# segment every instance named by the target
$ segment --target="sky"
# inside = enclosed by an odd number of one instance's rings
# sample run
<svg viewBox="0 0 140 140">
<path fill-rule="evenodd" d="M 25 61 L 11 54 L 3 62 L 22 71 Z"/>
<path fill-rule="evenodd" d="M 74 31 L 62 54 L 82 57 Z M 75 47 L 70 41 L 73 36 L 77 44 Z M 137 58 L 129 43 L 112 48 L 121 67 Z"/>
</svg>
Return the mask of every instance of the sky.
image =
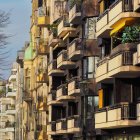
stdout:
<svg viewBox="0 0 140 140">
<path fill-rule="evenodd" d="M 3 31 L 9 35 L 12 35 L 12 37 L 8 39 L 9 44 L 8 42 L 7 48 L 10 48 L 10 52 L 8 60 L 11 64 L 16 60 L 17 52 L 19 50 L 24 46 L 25 41 L 29 41 L 30 39 L 29 31 L 30 27 L 30 23 L 31 9 L 31 0 L 0 0 L 0 10 L 2 10 L 8 12 L 10 11 L 10 23 L 6 29 Z M 3 71 L 2 73 L 4 78 L 8 78 L 8 77 L 10 73 L 10 69 L 6 71 Z"/>
</svg>

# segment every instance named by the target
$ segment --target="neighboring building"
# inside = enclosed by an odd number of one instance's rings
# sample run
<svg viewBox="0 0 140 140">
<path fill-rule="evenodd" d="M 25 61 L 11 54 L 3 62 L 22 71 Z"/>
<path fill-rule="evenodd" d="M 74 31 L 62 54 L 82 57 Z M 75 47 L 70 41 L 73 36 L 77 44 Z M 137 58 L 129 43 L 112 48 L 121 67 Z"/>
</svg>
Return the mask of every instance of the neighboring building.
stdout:
<svg viewBox="0 0 140 140">
<path fill-rule="evenodd" d="M 21 49 L 23 50 L 18 51 L 17 54 L 16 62 L 18 63 L 17 70 L 17 89 L 16 104 L 16 133 L 15 140 L 23 140 L 23 130 L 22 126 L 23 110 L 22 106 L 23 100 L 22 102 L 23 97 L 24 87 L 23 83 L 24 85 L 24 81 L 23 77 L 24 79 L 23 75 L 24 77 L 23 72 L 23 65 L 24 53 L 26 46 L 23 48 Z"/>
<path fill-rule="evenodd" d="M 139 56 L 140 46 L 140 41 L 139 37 L 140 31 L 140 21 L 139 23 L 140 15 L 140 0 L 99 0 L 100 8 L 100 15 L 98 19 L 96 25 L 96 32 L 97 38 L 100 38 L 99 43 L 99 47 L 101 47 L 102 53 L 101 60 L 97 63 L 96 81 L 98 84 L 99 104 L 99 108 L 95 114 L 95 127 L 98 140 L 140 140 L 140 122 L 139 118 L 140 114 L 140 106 L 139 102 L 140 98 L 140 84 L 139 86 L 140 78 Z"/>
<path fill-rule="evenodd" d="M 16 120 L 15 122 L 16 108 L 16 101 L 17 89 L 16 84 L 17 80 L 16 82 L 17 76 L 17 63 L 13 63 L 12 69 L 11 70 L 11 74 L 8 80 L 8 83 L 6 85 L 6 92 L 4 96 L 0 98 L 0 139 L 3 140 L 15 140 L 15 124 Z"/>
<path fill-rule="evenodd" d="M 59 4 L 64 6 L 62 12 L 58 18 L 53 21 L 50 26 L 49 44 L 50 50 L 49 63 L 48 67 L 49 83 L 49 88 L 48 101 L 47 103 L 49 107 L 49 122 L 47 132 L 49 136 L 49 140 L 80 140 L 85 139 L 92 140 L 96 139 L 96 136 L 94 126 L 94 110 L 98 104 L 98 96 L 96 92 L 95 78 L 94 76 L 96 68 L 96 64 L 99 58 L 99 54 L 100 50 L 97 45 L 97 41 L 95 33 L 95 27 L 96 21 L 98 14 L 98 5 L 97 0 L 88 1 L 88 0 L 81 1 L 81 0 L 70 0 L 66 1 L 57 1 L 57 8 Z M 51 17 L 51 12 L 55 13 L 55 9 L 49 13 Z M 55 6 L 50 7 L 55 7 Z"/>
</svg>

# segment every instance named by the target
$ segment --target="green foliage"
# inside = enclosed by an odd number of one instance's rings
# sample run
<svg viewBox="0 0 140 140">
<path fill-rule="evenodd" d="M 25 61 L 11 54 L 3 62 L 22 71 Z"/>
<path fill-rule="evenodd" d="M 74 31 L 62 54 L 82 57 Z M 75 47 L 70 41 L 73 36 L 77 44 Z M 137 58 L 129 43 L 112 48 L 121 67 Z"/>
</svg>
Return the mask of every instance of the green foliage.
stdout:
<svg viewBox="0 0 140 140">
<path fill-rule="evenodd" d="M 69 5 L 70 9 L 73 8 L 73 7 L 75 4 L 79 6 L 80 4 L 81 6 L 81 0 L 69 0 Z"/>
<path fill-rule="evenodd" d="M 140 30 L 140 26 L 133 25 L 135 26 L 129 26 L 125 27 L 122 33 L 122 36 L 121 41 L 123 44 L 126 43 L 132 43 L 133 42 L 134 43 L 139 41 Z"/>
</svg>

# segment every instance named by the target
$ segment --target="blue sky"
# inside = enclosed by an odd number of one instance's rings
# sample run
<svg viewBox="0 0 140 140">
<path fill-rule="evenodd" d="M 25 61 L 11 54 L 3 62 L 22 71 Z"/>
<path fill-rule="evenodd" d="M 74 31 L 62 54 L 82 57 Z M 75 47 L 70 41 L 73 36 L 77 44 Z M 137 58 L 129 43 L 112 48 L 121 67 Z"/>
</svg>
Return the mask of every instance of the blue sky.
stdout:
<svg viewBox="0 0 140 140">
<path fill-rule="evenodd" d="M 29 40 L 30 39 L 29 36 L 30 23 L 31 7 L 31 0 L 0 0 L 0 10 L 3 10 L 8 12 L 11 11 L 10 20 L 11 23 L 8 26 L 5 30 L 6 33 L 14 36 L 7 41 L 9 42 L 8 47 L 11 50 L 9 59 L 10 63 L 14 62 L 16 58 L 17 50 L 19 50 L 24 46 L 24 42 Z M 6 71 L 2 73 L 4 74 L 4 77 L 8 77 L 10 71 Z"/>
</svg>

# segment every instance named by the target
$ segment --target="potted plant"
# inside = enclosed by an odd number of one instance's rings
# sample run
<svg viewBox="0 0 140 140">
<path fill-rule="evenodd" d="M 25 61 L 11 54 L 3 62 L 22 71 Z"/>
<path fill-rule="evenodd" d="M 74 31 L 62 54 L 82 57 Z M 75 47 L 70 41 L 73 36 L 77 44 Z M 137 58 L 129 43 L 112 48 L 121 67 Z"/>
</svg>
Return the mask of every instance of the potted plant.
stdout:
<svg viewBox="0 0 140 140">
<path fill-rule="evenodd" d="M 120 32 L 116 33 L 113 37 L 113 48 L 114 48 L 111 53 L 113 54 L 124 50 L 130 50 L 135 51 L 136 49 L 136 47 L 140 39 L 140 26 L 138 25 L 134 25 L 132 26 L 127 26 Z"/>
</svg>

